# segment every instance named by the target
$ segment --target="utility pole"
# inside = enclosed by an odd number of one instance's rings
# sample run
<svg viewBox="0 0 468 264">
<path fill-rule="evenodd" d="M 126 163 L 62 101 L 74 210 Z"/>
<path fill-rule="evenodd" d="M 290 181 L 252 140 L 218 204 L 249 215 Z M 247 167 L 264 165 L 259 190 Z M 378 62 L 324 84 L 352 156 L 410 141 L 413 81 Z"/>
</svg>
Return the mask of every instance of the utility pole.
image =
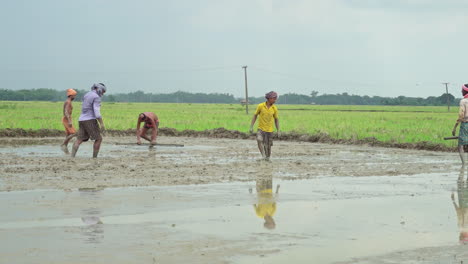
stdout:
<svg viewBox="0 0 468 264">
<path fill-rule="evenodd" d="M 448 84 L 450 83 L 446 82 L 441 83 L 444 84 L 445 84 L 446 90 L 446 94 L 447 102 L 448 112 L 450 112 L 450 106 L 449 99 L 448 88 Z"/>
<path fill-rule="evenodd" d="M 243 66 L 242 68 L 244 69 L 245 85 L 245 91 L 246 107 L 246 114 L 248 114 L 248 104 L 249 106 L 248 94 L 247 77 L 247 66 Z"/>
</svg>

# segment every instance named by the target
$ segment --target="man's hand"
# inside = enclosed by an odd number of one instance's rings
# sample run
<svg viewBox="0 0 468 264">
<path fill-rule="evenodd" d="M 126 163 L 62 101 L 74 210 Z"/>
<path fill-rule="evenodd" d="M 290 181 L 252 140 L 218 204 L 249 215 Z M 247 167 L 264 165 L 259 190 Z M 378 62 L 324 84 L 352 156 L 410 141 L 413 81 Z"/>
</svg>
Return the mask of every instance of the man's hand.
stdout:
<svg viewBox="0 0 468 264">
<path fill-rule="evenodd" d="M 72 122 L 68 123 L 68 127 L 71 128 L 72 128 L 72 123 L 70 123 Z"/>
<path fill-rule="evenodd" d="M 455 127 L 452 131 L 452 136 L 455 136 L 456 134 L 456 129 Z"/>
<path fill-rule="evenodd" d="M 103 124 L 100 128 L 100 130 L 102 133 L 106 132 L 106 129 L 104 125 Z"/>
<path fill-rule="evenodd" d="M 281 135 L 281 132 L 279 131 L 277 131 L 277 138 L 279 139 Z"/>
<path fill-rule="evenodd" d="M 253 127 L 250 127 L 249 132 L 251 135 L 253 132 Z"/>
</svg>

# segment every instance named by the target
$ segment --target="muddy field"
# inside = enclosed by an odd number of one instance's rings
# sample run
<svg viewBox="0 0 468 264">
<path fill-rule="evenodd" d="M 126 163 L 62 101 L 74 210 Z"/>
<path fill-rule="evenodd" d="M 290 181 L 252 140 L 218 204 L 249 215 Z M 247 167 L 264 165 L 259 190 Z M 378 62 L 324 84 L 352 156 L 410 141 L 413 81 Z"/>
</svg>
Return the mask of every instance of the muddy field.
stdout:
<svg viewBox="0 0 468 264">
<path fill-rule="evenodd" d="M 165 144 L 183 144 L 185 147 L 172 147 L 158 146 L 154 148 L 135 145 L 135 137 L 105 137 L 98 159 L 89 159 L 93 143 L 83 143 L 75 159 L 57 151 L 62 138 L 0 138 L 0 147 L 4 149 L 0 153 L 1 191 L 40 189 L 61 189 L 107 187 L 200 184 L 233 181 L 249 181 L 254 179 L 260 156 L 254 140 L 190 137 L 170 137 L 164 136 L 159 138 L 158 143 Z M 458 164 L 455 153 L 435 152 L 416 150 L 405 150 L 394 148 L 371 147 L 364 145 L 325 144 L 289 141 L 276 141 L 272 153 L 272 159 L 269 164 L 275 172 L 274 177 L 278 179 L 310 179 L 320 176 L 354 176 L 409 175 L 427 172 L 445 172 Z M 25 146 L 43 146 L 35 149 L 26 148 L 17 154 L 13 149 Z M 119 145 L 125 143 L 129 145 Z"/>
<path fill-rule="evenodd" d="M 112 229 L 121 224 L 125 231 L 143 234 L 150 232 L 152 237 L 163 238 L 155 245 L 130 239 L 131 247 L 127 253 L 140 263 L 178 263 L 186 261 L 193 263 L 283 263 L 293 254 L 298 260 L 292 263 L 308 263 L 315 256 L 308 256 L 308 247 L 322 247 L 312 242 L 322 239 L 342 250 L 343 242 L 333 242 L 328 236 L 341 240 L 339 234 L 314 231 L 308 233 L 299 229 L 285 230 L 286 226 L 299 228 L 303 223 L 291 224 L 302 217 L 291 210 L 289 219 L 283 208 L 283 219 L 278 215 L 279 227 L 272 231 L 262 228 L 249 232 L 234 224 L 245 220 L 230 214 L 237 210 L 251 210 L 252 202 L 246 198 L 237 198 L 234 202 L 227 197 L 247 196 L 248 190 L 255 195 L 255 184 L 262 177 L 270 177 L 274 184 L 281 183 L 281 190 L 285 190 L 278 206 L 286 204 L 301 211 L 303 201 L 311 201 L 317 210 L 321 205 L 341 211 L 340 204 L 346 205 L 351 198 L 357 207 L 364 208 L 362 202 L 405 197 L 416 203 L 418 197 L 438 201 L 450 217 L 446 232 L 455 232 L 453 243 L 415 243 L 406 250 L 393 245 L 391 251 L 376 251 L 371 248 L 355 255 L 344 250 L 342 259 L 324 256 L 316 258 L 317 263 L 427 263 L 461 263 L 467 255 L 457 241 L 456 217 L 450 201 L 450 193 L 455 189 L 460 167 L 459 154 L 452 152 L 377 147 L 366 144 L 358 145 L 315 143 L 289 140 L 275 140 L 270 161 L 262 161 L 254 140 L 240 136 L 236 138 L 161 136 L 157 139 L 159 144 L 182 144 L 183 147 L 164 145 L 153 147 L 136 145 L 134 136 L 108 134 L 104 139 L 99 158 L 91 159 L 92 143 L 86 142 L 82 144 L 75 159 L 62 153 L 59 146 L 63 137 L 0 137 L 0 189 L 4 206 L 23 199 L 28 205 L 27 191 L 38 192 L 48 190 L 59 195 L 73 195 L 85 192 L 101 192 L 107 190 L 111 193 L 122 188 L 122 197 L 140 196 L 141 192 L 125 195 L 129 188 L 158 188 L 160 204 L 172 204 L 174 217 L 164 222 L 164 225 L 147 229 L 128 220 L 132 214 L 158 209 L 142 200 L 128 207 L 139 207 L 134 211 L 127 209 L 116 210 L 114 205 L 124 202 L 93 200 L 106 214 L 101 214 L 104 224 L 111 222 L 106 232 L 107 236 L 119 240 L 118 229 Z M 20 259 L 22 263 L 33 263 L 38 258 L 50 263 L 69 263 L 71 259 L 87 260 L 91 263 L 128 263 L 128 259 L 117 260 L 109 256 L 114 250 L 121 251 L 123 245 L 100 245 L 101 253 L 83 253 L 88 243 L 78 243 L 75 256 L 73 252 L 52 262 L 49 256 L 53 250 L 46 250 L 38 245 L 24 248 L 17 246 L 8 255 L 8 261 Z M 12 238 L 19 234 L 18 240 L 41 240 L 40 228 L 19 228 L 9 221 L 37 221 L 38 216 L 0 217 L 0 235 Z M 240 230 L 251 237 L 239 238 L 227 230 L 218 232 L 187 236 L 177 232 L 177 227 L 185 225 L 184 217 L 192 219 L 198 227 L 191 222 L 187 230 L 207 229 L 218 221 L 229 224 L 228 229 Z M 53 198 L 44 208 L 51 211 L 69 207 L 87 207 L 79 200 L 71 202 L 63 198 Z M 220 208 L 211 212 L 223 214 L 225 218 L 218 220 L 199 218 L 189 208 L 200 208 L 201 212 L 219 204 Z M 399 232 L 406 232 L 410 221 L 398 218 L 390 224 L 383 220 L 375 228 L 398 228 Z M 367 239 L 372 242 L 373 232 L 368 230 L 360 238 L 346 237 L 350 244 Z M 51 234 L 59 238 L 77 231 L 67 226 L 65 233 L 56 228 Z M 415 227 L 406 237 L 428 235 Z M 93 225 L 93 229 L 85 231 L 100 237 L 100 229 Z M 392 212 L 382 211 L 380 216 L 390 220 Z M 126 215 L 126 224 L 112 217 Z M 153 215 L 146 215 L 147 219 L 141 221 L 154 222 Z M 354 217 L 366 217 L 365 211 Z M 185 212 L 181 219 L 176 212 Z M 330 215 L 332 220 L 343 217 Z M 344 226 L 338 222 L 338 230 Z M 225 187 L 228 195 L 222 193 Z M 11 215 L 21 215 L 16 211 Z"/>
</svg>

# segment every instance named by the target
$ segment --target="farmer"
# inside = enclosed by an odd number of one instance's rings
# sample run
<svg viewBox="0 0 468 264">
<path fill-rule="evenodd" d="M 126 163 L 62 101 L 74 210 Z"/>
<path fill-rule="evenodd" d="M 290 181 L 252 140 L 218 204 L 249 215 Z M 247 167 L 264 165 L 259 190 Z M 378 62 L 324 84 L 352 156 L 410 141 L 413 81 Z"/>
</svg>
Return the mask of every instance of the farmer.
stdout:
<svg viewBox="0 0 468 264">
<path fill-rule="evenodd" d="M 462 94 L 464 98 L 460 101 L 458 118 L 456 122 L 452 131 L 452 135 L 455 136 L 457 126 L 461 123 L 459 131 L 458 142 L 458 148 L 460 157 L 462 162 L 462 166 L 465 166 L 464 146 L 468 145 L 468 84 L 464 84 L 462 87 Z"/>
<path fill-rule="evenodd" d="M 101 132 L 105 132 L 105 128 L 100 111 L 101 105 L 101 98 L 105 93 L 107 89 L 103 83 L 98 83 L 91 86 L 91 91 L 86 93 L 83 98 L 81 114 L 79 118 L 79 129 L 77 139 L 74 143 L 71 156 L 75 157 L 77 151 L 80 145 L 84 141 L 88 141 L 90 138 L 95 141 L 93 145 L 93 158 L 97 158 L 102 140 Z"/>
<path fill-rule="evenodd" d="M 271 148 L 273 144 L 273 124 L 275 124 L 277 135 L 279 137 L 280 126 L 278 116 L 278 108 L 274 105 L 278 97 L 277 92 L 271 91 L 265 95 L 266 100 L 267 101 L 258 105 L 255 113 L 252 119 L 250 127 L 250 133 L 253 133 L 253 127 L 257 119 L 257 116 L 260 116 L 260 118 L 257 132 L 256 137 L 259 149 L 263 159 L 268 160 L 270 159 L 271 152 Z"/>
<path fill-rule="evenodd" d="M 158 132 L 159 122 L 159 120 L 157 116 L 152 112 L 144 112 L 139 114 L 137 122 L 137 128 L 136 132 L 137 140 L 137 144 L 140 145 L 141 143 L 141 138 L 143 138 L 148 141 L 150 141 L 150 145 L 155 145 Z M 152 130 L 151 139 L 150 139 L 145 135 L 150 128 Z M 144 125 L 142 129 L 140 129 L 140 124 L 144 121 Z"/>
<path fill-rule="evenodd" d="M 63 108 L 63 115 L 62 122 L 64 126 L 66 135 L 66 137 L 61 146 L 62 151 L 66 154 L 69 154 L 68 148 L 68 144 L 71 139 L 76 136 L 76 131 L 73 125 L 71 115 L 72 117 L 72 111 L 73 109 L 72 102 L 75 98 L 77 94 L 77 92 L 73 89 L 68 89 L 67 92 L 67 99 L 64 103 Z"/>
<path fill-rule="evenodd" d="M 272 188 L 272 173 L 267 173 L 266 170 L 259 174 L 256 179 L 256 183 L 257 203 L 253 205 L 256 215 L 264 220 L 264 227 L 268 229 L 273 229 L 277 226 L 273 218 L 276 211 L 276 202 L 280 186 L 279 183 L 276 187 L 276 191 L 274 195 Z M 250 194 L 253 190 L 249 189 Z"/>
</svg>

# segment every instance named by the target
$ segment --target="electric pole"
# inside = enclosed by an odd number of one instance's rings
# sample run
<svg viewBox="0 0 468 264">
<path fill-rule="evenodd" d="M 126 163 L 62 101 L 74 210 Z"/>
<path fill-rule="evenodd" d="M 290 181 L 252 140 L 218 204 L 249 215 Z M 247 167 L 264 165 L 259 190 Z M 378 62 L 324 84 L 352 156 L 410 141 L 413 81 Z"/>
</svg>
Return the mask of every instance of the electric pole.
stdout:
<svg viewBox="0 0 468 264">
<path fill-rule="evenodd" d="M 448 84 L 450 83 L 446 82 L 441 83 L 444 84 L 445 84 L 446 90 L 446 94 L 447 102 L 448 112 L 450 112 L 450 106 L 449 99 L 448 88 Z"/>
<path fill-rule="evenodd" d="M 247 66 L 243 66 L 242 68 L 244 69 L 245 85 L 245 94 L 246 110 L 246 114 L 248 114 L 248 104 L 249 106 L 248 94 L 247 77 Z"/>
</svg>

